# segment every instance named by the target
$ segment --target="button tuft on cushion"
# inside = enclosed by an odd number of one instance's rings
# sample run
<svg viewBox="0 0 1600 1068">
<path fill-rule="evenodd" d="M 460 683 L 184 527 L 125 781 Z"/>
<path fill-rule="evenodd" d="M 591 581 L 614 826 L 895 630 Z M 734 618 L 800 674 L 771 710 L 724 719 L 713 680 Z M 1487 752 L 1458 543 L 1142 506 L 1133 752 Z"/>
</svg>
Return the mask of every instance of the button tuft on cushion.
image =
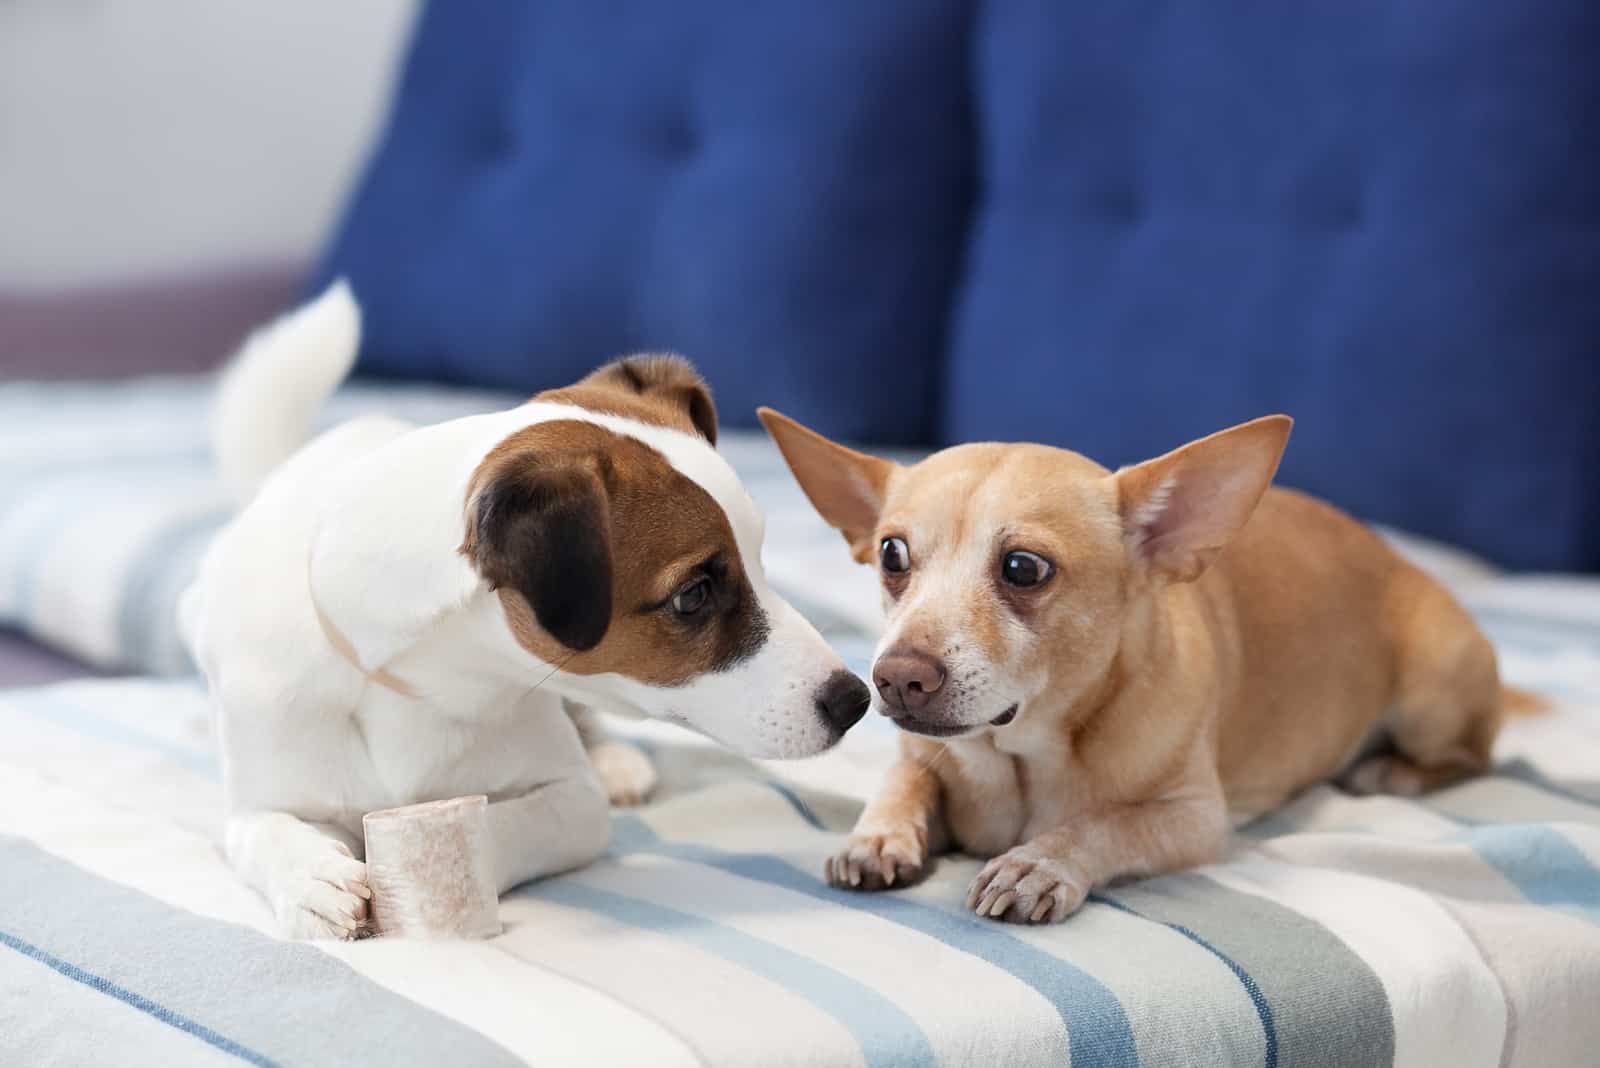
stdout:
<svg viewBox="0 0 1600 1068">
<path fill-rule="evenodd" d="M 480 154 L 488 159 L 498 159 L 511 154 L 515 140 L 515 133 L 509 121 L 502 116 L 496 116 L 494 120 L 481 128 L 477 136 L 477 147 Z"/>
<path fill-rule="evenodd" d="M 1140 222 L 1144 214 L 1142 199 L 1132 186 L 1123 186 L 1108 191 L 1099 198 L 1099 206 L 1104 217 L 1123 225 L 1131 226 Z"/>
<path fill-rule="evenodd" d="M 694 125 L 687 116 L 681 115 L 661 124 L 650 140 L 655 153 L 668 162 L 677 162 L 694 156 L 700 149 L 700 137 Z"/>
<path fill-rule="evenodd" d="M 1359 229 L 1365 223 L 1365 212 L 1363 198 L 1359 190 L 1352 189 L 1346 196 L 1334 200 L 1327 209 L 1327 215 L 1337 229 L 1347 231 Z"/>
</svg>

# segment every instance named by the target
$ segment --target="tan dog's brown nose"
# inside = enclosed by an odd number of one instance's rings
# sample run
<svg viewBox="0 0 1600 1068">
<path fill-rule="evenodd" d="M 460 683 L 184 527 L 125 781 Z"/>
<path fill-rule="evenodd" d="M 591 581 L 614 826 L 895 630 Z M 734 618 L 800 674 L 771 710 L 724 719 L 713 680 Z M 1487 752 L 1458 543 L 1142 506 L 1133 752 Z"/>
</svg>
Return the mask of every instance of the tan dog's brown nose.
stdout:
<svg viewBox="0 0 1600 1068">
<path fill-rule="evenodd" d="M 878 659 L 873 670 L 874 683 L 886 704 L 896 711 L 909 712 L 922 709 L 942 684 L 946 674 L 944 666 L 932 656 L 918 651 L 891 649 Z"/>
</svg>

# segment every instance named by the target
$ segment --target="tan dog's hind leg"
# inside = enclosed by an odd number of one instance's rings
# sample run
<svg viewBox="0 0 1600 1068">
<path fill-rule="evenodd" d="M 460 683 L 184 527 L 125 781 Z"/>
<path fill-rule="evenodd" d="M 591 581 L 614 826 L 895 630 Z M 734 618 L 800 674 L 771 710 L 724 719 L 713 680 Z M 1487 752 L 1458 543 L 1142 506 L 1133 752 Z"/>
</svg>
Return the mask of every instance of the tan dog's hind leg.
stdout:
<svg viewBox="0 0 1600 1068">
<path fill-rule="evenodd" d="M 1396 751 L 1368 758 L 1349 772 L 1344 784 L 1357 794 L 1387 793 L 1411 797 L 1489 770 L 1492 747 L 1502 719 L 1502 694 L 1494 649 L 1465 610 L 1444 589 L 1417 571 L 1397 577 L 1396 597 L 1403 598 L 1393 631 L 1398 653 L 1395 699 L 1384 720 Z"/>
<path fill-rule="evenodd" d="M 863 812 L 842 851 L 824 860 L 825 881 L 836 887 L 861 890 L 880 890 L 915 883 L 926 871 L 929 858 L 945 850 L 947 841 L 940 805 L 940 783 L 928 764 L 912 751 L 905 752 L 891 768 L 879 792 Z"/>
</svg>

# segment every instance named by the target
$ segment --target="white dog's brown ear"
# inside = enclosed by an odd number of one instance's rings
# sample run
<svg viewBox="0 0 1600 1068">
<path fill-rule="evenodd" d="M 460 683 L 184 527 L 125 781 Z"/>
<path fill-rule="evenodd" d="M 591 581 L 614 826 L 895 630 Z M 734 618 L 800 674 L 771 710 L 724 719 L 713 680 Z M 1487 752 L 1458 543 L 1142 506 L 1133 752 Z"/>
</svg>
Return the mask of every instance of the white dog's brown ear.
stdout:
<svg viewBox="0 0 1600 1068">
<path fill-rule="evenodd" d="M 868 563 L 876 557 L 873 536 L 894 465 L 891 461 L 860 453 L 838 444 L 771 409 L 758 407 L 758 416 L 777 445 L 803 491 L 824 520 L 842 532 L 857 562 Z"/>
<path fill-rule="evenodd" d="M 500 473 L 475 493 L 468 518 L 467 537 L 460 549 L 492 589 L 512 589 L 525 598 L 539 625 L 566 648 L 585 652 L 599 644 L 609 627 L 612 610 L 612 567 L 605 488 L 592 460 L 577 458 L 527 470 L 511 470 Z"/>
<path fill-rule="evenodd" d="M 1176 582 L 1196 579 L 1252 514 L 1276 472 L 1293 423 L 1287 415 L 1271 415 L 1213 434 L 1158 458 L 1121 470 L 1114 475 L 1120 512 L 1131 552 L 1154 572 Z"/>
<path fill-rule="evenodd" d="M 689 361 L 675 354 L 639 354 L 622 358 L 597 369 L 578 383 L 578 387 L 593 386 L 612 389 L 650 401 L 656 401 L 678 411 L 695 431 L 714 446 L 718 433 L 718 420 L 710 389 Z"/>
</svg>

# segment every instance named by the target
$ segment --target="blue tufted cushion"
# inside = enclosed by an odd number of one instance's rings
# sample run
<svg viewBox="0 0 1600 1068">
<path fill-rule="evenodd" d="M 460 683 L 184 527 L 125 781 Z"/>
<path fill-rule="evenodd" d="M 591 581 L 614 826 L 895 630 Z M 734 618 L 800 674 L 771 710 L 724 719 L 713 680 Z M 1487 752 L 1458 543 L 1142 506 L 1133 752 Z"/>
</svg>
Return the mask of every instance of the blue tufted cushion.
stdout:
<svg viewBox="0 0 1600 1068">
<path fill-rule="evenodd" d="M 972 152 L 963 68 L 965 18 L 959 0 L 751 4 L 735 1 L 435 0 L 421 17 L 387 131 L 316 281 L 347 273 L 364 307 L 368 326 L 359 369 L 379 375 L 422 377 L 528 391 L 571 381 L 604 360 L 633 349 L 677 349 L 691 357 L 712 382 L 725 423 L 750 425 L 756 404 L 771 403 L 830 432 L 859 439 L 912 441 L 932 436 L 937 365 L 964 233 Z"/>
<path fill-rule="evenodd" d="M 941 428 L 944 439 L 1025 438 L 1069 444 L 1113 465 L 1146 457 L 1233 422 L 1280 409 L 1299 418 L 1281 476 L 1372 518 L 1454 541 L 1519 567 L 1600 567 L 1600 146 L 1600 6 L 1589 0 L 1501 3 L 1478 0 L 1231 5 L 985 0 L 976 31 L 976 89 L 984 185 L 953 332 Z"/>
</svg>

